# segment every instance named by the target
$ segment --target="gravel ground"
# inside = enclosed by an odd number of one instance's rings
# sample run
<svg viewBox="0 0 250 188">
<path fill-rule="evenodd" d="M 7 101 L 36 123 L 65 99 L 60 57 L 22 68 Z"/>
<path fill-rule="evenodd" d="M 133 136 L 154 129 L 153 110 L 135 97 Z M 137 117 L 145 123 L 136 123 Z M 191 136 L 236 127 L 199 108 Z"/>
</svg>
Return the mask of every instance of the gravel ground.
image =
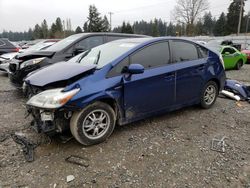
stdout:
<svg viewBox="0 0 250 188">
<path fill-rule="evenodd" d="M 89 147 L 85 147 L 79 144 L 73 139 L 63 145 L 57 138 L 50 139 L 44 135 L 35 133 L 29 126 L 30 118 L 25 119 L 25 110 L 24 106 L 25 100 L 20 93 L 11 86 L 6 75 L 0 74 L 0 135 L 7 135 L 16 132 L 26 137 L 39 145 L 35 150 L 35 162 L 26 162 L 20 147 L 9 137 L 0 143 L 0 187 L 112 187 L 238 187 L 250 187 L 250 140 L 249 136 L 250 130 L 250 105 L 246 102 L 237 103 L 230 99 L 219 98 L 213 108 L 208 110 L 202 110 L 198 106 L 190 107 L 157 117 L 151 118 L 124 126 L 116 128 L 109 140 L 101 144 Z M 250 65 L 246 65 L 239 71 L 227 71 L 227 77 L 250 83 Z M 213 138 L 220 139 L 225 136 L 225 153 L 211 150 L 211 142 Z M 83 157 L 84 166 L 69 163 L 64 160 L 71 155 Z M 67 183 L 66 179 L 68 175 L 73 175 L 75 179 Z"/>
</svg>

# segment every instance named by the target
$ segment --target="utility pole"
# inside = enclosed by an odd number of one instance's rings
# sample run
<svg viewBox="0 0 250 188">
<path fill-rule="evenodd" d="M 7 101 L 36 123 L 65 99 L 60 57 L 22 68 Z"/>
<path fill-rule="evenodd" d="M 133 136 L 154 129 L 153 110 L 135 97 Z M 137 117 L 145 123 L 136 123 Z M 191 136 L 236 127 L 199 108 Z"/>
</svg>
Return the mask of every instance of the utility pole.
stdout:
<svg viewBox="0 0 250 188">
<path fill-rule="evenodd" d="M 110 32 L 112 29 L 112 15 L 115 13 L 111 12 L 108 12 L 108 13 L 110 17 Z"/>
<path fill-rule="evenodd" d="M 239 35 L 241 26 L 241 22 L 242 16 L 243 6 L 244 0 L 241 0 L 240 12 L 238 26 L 237 35 Z"/>
</svg>

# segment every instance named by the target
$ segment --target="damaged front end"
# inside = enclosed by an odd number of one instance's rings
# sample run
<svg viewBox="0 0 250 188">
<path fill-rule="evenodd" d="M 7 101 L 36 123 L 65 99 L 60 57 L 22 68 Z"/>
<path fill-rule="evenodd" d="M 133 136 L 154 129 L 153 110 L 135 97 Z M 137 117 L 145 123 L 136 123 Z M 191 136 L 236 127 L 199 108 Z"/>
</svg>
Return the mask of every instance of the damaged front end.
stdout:
<svg viewBox="0 0 250 188">
<path fill-rule="evenodd" d="M 44 91 L 30 98 L 27 103 L 27 107 L 28 113 L 32 115 L 34 120 L 32 124 L 34 129 L 39 133 L 43 132 L 49 135 L 52 135 L 56 133 L 61 133 L 68 129 L 69 129 L 69 125 L 70 119 L 72 115 L 72 109 L 69 108 L 64 108 L 64 105 L 80 91 L 80 88 L 75 88 L 69 91 L 64 91 L 63 87 L 58 89 L 52 89 Z"/>
<path fill-rule="evenodd" d="M 72 111 L 65 109 L 54 109 L 56 110 L 41 109 L 34 107 L 28 106 L 27 109 L 29 114 L 31 114 L 33 118 L 32 124 L 31 124 L 33 129 L 37 132 L 40 133 L 44 133 L 51 136 L 56 134 L 58 133 L 62 133 L 68 130 L 69 129 L 70 119 L 72 115 Z"/>
</svg>

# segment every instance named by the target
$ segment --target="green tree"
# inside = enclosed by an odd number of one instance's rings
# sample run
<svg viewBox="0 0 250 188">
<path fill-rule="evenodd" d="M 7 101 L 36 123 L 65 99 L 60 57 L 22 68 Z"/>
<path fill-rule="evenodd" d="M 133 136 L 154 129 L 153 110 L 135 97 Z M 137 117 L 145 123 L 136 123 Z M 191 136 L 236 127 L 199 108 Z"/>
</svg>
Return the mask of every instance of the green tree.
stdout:
<svg viewBox="0 0 250 188">
<path fill-rule="evenodd" d="M 203 35 L 204 33 L 204 26 L 202 20 L 203 19 L 199 19 L 196 24 L 195 27 L 195 34 L 198 35 Z"/>
<path fill-rule="evenodd" d="M 159 32 L 158 21 L 157 19 L 154 19 L 154 22 L 152 24 L 152 36 L 157 37 L 159 36 Z"/>
<path fill-rule="evenodd" d="M 43 38 L 48 38 L 49 34 L 48 26 L 46 20 L 44 19 L 41 25 L 42 37 Z"/>
<path fill-rule="evenodd" d="M 223 11 L 220 16 L 216 22 L 214 27 L 214 31 L 213 32 L 215 36 L 224 36 L 226 33 L 227 35 L 226 31 L 227 25 L 226 27 L 227 22 L 225 13 Z"/>
<path fill-rule="evenodd" d="M 228 9 L 227 20 L 227 28 L 228 34 L 237 33 L 238 24 L 240 11 L 241 3 L 241 1 L 237 0 L 233 0 Z M 243 6 L 242 16 L 243 18 L 244 8 Z"/>
<path fill-rule="evenodd" d="M 105 32 L 110 31 L 110 25 L 108 20 L 106 16 L 107 15 L 105 15 L 102 21 L 103 23 L 102 24 L 103 26 L 102 31 Z"/>
<path fill-rule="evenodd" d="M 211 35 L 213 33 L 214 23 L 211 12 L 207 13 L 205 13 L 205 15 L 203 17 L 204 22 L 203 25 L 203 31 L 205 35 Z"/>
<path fill-rule="evenodd" d="M 50 37 L 52 38 L 56 38 L 56 36 L 57 28 L 55 23 L 52 23 L 50 31 Z"/>
<path fill-rule="evenodd" d="M 88 27 L 84 28 L 84 32 L 102 32 L 103 30 L 103 21 L 100 15 L 100 14 L 95 6 L 96 5 L 90 5 L 89 10 L 89 14 L 87 19 L 88 19 L 86 23 L 84 25 Z"/>
<path fill-rule="evenodd" d="M 127 25 L 124 21 L 121 28 L 121 33 L 124 33 L 133 34 L 133 29 L 131 25 L 129 24 L 131 23 L 127 23 Z"/>
<path fill-rule="evenodd" d="M 37 24 L 36 24 L 34 29 L 33 32 L 33 37 L 34 39 L 38 39 L 42 38 L 42 32 L 41 27 Z"/>
<path fill-rule="evenodd" d="M 80 26 L 78 26 L 75 31 L 75 33 L 82 33 L 82 30 Z"/>
</svg>

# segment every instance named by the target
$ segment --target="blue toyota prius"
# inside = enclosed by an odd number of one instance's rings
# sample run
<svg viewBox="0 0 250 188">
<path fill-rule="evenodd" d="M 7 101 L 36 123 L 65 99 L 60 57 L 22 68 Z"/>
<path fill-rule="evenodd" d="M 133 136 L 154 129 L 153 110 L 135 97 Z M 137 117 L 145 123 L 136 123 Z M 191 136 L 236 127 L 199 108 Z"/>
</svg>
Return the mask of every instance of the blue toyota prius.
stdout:
<svg viewBox="0 0 250 188">
<path fill-rule="evenodd" d="M 90 145 L 102 142 L 110 136 L 116 125 L 122 125 L 151 116 L 181 108 L 187 106 L 198 104 L 203 108 L 210 108 L 215 102 L 219 91 L 224 87 L 225 75 L 222 58 L 215 52 L 211 51 L 203 46 L 191 41 L 178 38 L 163 37 L 159 38 L 141 38 L 117 40 L 94 48 L 83 53 L 72 60 L 66 62 L 62 62 L 46 67 L 29 75 L 25 80 L 24 88 L 28 89 L 33 92 L 27 103 L 28 110 L 32 115 L 34 119 L 34 127 L 39 132 L 50 134 L 63 132 L 69 128 L 76 140 L 85 145 Z"/>
</svg>

